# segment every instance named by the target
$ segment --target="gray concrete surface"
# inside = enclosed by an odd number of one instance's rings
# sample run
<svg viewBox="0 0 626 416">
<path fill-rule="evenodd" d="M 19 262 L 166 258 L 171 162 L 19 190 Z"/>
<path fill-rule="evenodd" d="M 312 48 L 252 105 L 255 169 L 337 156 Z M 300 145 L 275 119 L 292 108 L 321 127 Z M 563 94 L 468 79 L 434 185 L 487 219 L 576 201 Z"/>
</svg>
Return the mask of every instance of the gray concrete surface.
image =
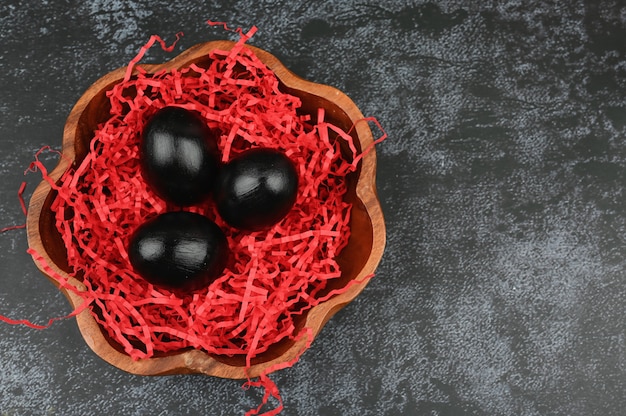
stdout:
<svg viewBox="0 0 626 416">
<path fill-rule="evenodd" d="M 313 81 L 332 85 L 346 92 L 366 114 L 378 118 L 391 137 L 379 146 L 378 186 L 388 226 L 388 246 L 376 276 L 357 300 L 332 319 L 297 365 L 272 376 L 282 392 L 286 415 L 431 415 L 436 416 L 477 415 L 624 415 L 626 411 L 626 192 L 626 3 L 618 1 L 402 1 L 247 1 L 221 2 L 183 0 L 1 1 L 0 10 L 0 227 L 24 221 L 15 195 L 35 151 L 44 145 L 60 146 L 63 124 L 73 104 L 90 84 L 106 72 L 126 64 L 154 32 L 171 41 L 179 30 L 185 33 L 176 51 L 200 42 L 232 36 L 204 24 L 205 19 L 222 20 L 236 26 L 260 28 L 251 43 L 275 54 L 293 71 Z M 0 415 L 240 415 L 260 402 L 261 391 L 241 389 L 241 382 L 200 376 L 144 377 L 129 375 L 102 362 L 87 348 L 71 318 L 42 331 L 0 324 Z M 40 275 L 26 252 L 25 232 L 18 230 L 0 235 L 0 314 L 41 322 L 70 312 L 66 300 Z M 171 56 L 153 48 L 145 59 L 157 63 Z M 35 174 L 27 175 L 29 194 L 40 178 Z M 45 159 L 54 166 L 54 154 Z"/>
</svg>

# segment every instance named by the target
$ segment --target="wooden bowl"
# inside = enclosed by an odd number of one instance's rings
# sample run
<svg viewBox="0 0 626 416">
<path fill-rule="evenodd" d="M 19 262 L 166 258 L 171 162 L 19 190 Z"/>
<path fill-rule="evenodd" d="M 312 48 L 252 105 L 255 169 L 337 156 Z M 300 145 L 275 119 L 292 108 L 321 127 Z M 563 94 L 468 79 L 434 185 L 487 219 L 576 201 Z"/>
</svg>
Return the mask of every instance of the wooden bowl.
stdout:
<svg viewBox="0 0 626 416">
<path fill-rule="evenodd" d="M 382 257 L 386 238 L 384 221 L 375 186 L 376 155 L 372 148 L 362 159 L 358 170 L 348 178 L 349 191 L 346 197 L 353 205 L 351 216 L 351 235 L 348 244 L 337 259 L 342 269 L 342 277 L 333 282 L 333 289 L 345 286 L 351 281 L 357 281 L 344 292 L 314 307 L 301 317 L 297 329 L 309 327 L 315 337 L 333 315 L 351 301 L 364 289 Z M 133 360 L 102 329 L 87 308 L 77 315 L 77 323 L 86 342 L 97 355 L 114 366 L 133 374 L 150 375 L 201 373 L 218 377 L 240 379 L 258 376 L 275 365 L 292 361 L 306 348 L 307 339 L 282 341 L 254 359 L 247 372 L 244 358 L 211 355 L 199 350 L 185 350 L 147 359 Z M 254 47 L 248 46 L 277 76 L 284 91 L 302 98 L 302 112 L 316 116 L 318 108 L 324 107 L 327 120 L 347 131 L 356 123 L 351 133 L 361 150 L 373 146 L 373 136 L 366 122 L 355 123 L 364 116 L 347 96 L 335 88 L 306 81 L 293 74 L 269 53 Z M 57 182 L 74 161 L 81 161 L 89 150 L 89 144 L 98 125 L 110 118 L 109 105 L 106 93 L 115 84 L 121 82 L 126 71 L 125 67 L 107 74 L 93 84 L 76 103 L 67 120 L 64 131 L 62 153 L 59 163 L 49 176 Z M 66 249 L 56 228 L 51 206 L 55 194 L 47 180 L 43 180 L 36 189 L 30 201 L 27 222 L 28 245 L 40 255 L 49 268 L 36 261 L 38 268 L 58 286 L 50 275 L 55 273 L 68 279 L 70 283 L 81 290 L 85 288 L 81 281 L 70 275 Z M 216 41 L 195 45 L 170 61 L 157 65 L 141 65 L 149 73 L 189 66 L 193 63 L 201 67 L 206 66 L 211 50 L 230 50 L 235 44 L 230 41 Z M 81 304 L 82 298 L 71 291 L 60 287 L 74 309 Z"/>
</svg>

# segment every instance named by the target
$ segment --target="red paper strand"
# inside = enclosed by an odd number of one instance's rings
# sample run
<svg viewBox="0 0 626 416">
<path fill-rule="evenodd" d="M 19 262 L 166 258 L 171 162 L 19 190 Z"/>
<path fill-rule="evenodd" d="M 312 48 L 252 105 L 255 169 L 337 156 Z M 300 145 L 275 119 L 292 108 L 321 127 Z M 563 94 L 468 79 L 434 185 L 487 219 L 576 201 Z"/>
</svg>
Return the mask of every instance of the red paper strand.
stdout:
<svg viewBox="0 0 626 416">
<path fill-rule="evenodd" d="M 153 36 L 129 63 L 123 80 L 107 92 L 111 107 L 111 117 L 97 129 L 86 157 L 66 172 L 58 182 L 52 181 L 39 157 L 44 148 L 38 152 L 28 171 L 38 171 L 58 194 L 51 207 L 56 215 L 56 226 L 67 248 L 68 262 L 74 276 L 81 276 L 85 288 L 76 288 L 52 269 L 37 252 L 29 250 L 35 261 L 62 287 L 82 297 L 85 301 L 69 316 L 74 316 L 87 308 L 106 331 L 134 359 L 150 358 L 156 353 L 175 351 L 191 347 L 215 354 L 245 355 L 248 369 L 253 358 L 285 338 L 296 340 L 307 336 L 306 345 L 293 360 L 270 367 L 256 381 L 248 380 L 245 387 L 263 387 L 265 392 L 262 404 L 246 414 L 257 415 L 272 396 L 280 405 L 265 415 L 279 414 L 283 406 L 278 388 L 268 377 L 268 373 L 293 365 L 314 339 L 310 327 L 295 334 L 296 321 L 303 312 L 349 288 L 333 290 L 322 296 L 329 281 L 340 277 L 341 271 L 335 259 L 348 242 L 351 205 L 342 199 L 347 191 L 345 176 L 356 169 L 359 161 L 374 145 L 386 138 L 385 134 L 360 154 L 350 134 L 324 120 L 324 111 L 320 108 L 315 125 L 309 115 L 297 115 L 301 99 L 280 91 L 278 79 L 244 44 L 257 30 L 230 29 L 224 22 L 207 22 L 238 34 L 240 39 L 230 51 L 214 51 L 210 54 L 211 64 L 206 68 L 195 66 L 149 75 L 138 65 L 147 50 L 158 42 L 165 51 L 172 51 L 182 32 L 169 47 L 159 36 Z M 187 208 L 212 219 L 224 230 L 233 256 L 223 275 L 206 289 L 187 295 L 178 295 L 148 283 L 135 273 L 128 260 L 127 246 L 130 236 L 139 225 L 170 208 L 141 179 L 138 146 L 141 131 L 152 114 L 169 104 L 201 112 L 210 128 L 219 132 L 219 144 L 224 162 L 251 147 L 269 147 L 281 150 L 298 164 L 300 189 L 295 206 L 283 220 L 267 231 L 245 233 L 231 228 L 220 219 L 212 203 Z M 52 318 L 46 326 L 0 316 L 1 321 L 42 329 L 63 318 Z M 340 141 L 345 141 L 352 153 L 349 163 L 341 156 Z M 378 123 L 374 118 L 362 121 Z M 23 211 L 27 208 L 20 198 Z M 21 199 L 25 183 L 19 193 Z"/>
</svg>

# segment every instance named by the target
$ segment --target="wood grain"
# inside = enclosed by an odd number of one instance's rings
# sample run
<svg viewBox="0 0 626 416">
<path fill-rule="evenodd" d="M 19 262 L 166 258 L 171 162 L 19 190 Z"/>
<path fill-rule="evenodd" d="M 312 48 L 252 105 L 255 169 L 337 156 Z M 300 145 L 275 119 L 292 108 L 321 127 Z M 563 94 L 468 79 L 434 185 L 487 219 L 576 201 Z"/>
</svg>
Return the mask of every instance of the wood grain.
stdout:
<svg viewBox="0 0 626 416">
<path fill-rule="evenodd" d="M 346 291 L 315 307 L 301 317 L 297 329 L 309 327 L 315 337 L 332 316 L 351 301 L 364 289 L 379 263 L 384 250 L 386 239 L 384 219 L 376 191 L 376 150 L 371 148 L 361 161 L 358 171 L 348 178 L 349 190 L 346 199 L 353 204 L 351 216 L 351 236 L 347 246 L 337 259 L 342 269 L 342 277 L 336 280 L 330 290 L 347 285 L 351 281 L 356 281 Z M 218 377 L 240 379 L 257 376 L 277 364 L 289 362 L 299 355 L 306 346 L 307 340 L 285 341 L 272 346 L 267 352 L 256 357 L 247 372 L 244 357 L 228 357 L 211 355 L 199 350 L 188 350 L 136 361 L 127 356 L 117 343 L 108 338 L 88 309 L 77 315 L 77 323 L 83 337 L 91 349 L 104 360 L 121 369 L 134 374 L 153 375 L 200 373 Z M 371 131 L 358 108 L 345 94 L 335 88 L 307 81 L 290 72 L 276 57 L 258 48 L 248 46 L 279 78 L 282 90 L 302 98 L 302 111 L 315 116 L 319 107 L 326 109 L 326 120 L 348 131 L 354 126 L 351 133 L 361 149 L 370 149 L 373 143 Z M 109 118 L 109 107 L 105 92 L 122 80 L 126 70 L 125 66 L 109 73 L 94 83 L 76 103 L 67 119 L 63 136 L 62 155 L 57 166 L 49 175 L 56 182 L 73 162 L 82 160 L 88 151 L 90 142 L 98 125 Z M 37 262 L 39 269 L 55 283 L 49 274 L 54 273 L 64 277 L 77 288 L 85 290 L 80 279 L 71 275 L 68 267 L 66 250 L 54 223 L 54 214 L 50 208 L 55 195 L 49 183 L 44 179 L 36 189 L 30 201 L 27 222 L 28 245 L 43 258 L 49 269 Z M 209 53 L 214 50 L 230 50 L 235 44 L 229 41 L 216 41 L 197 45 L 188 49 L 170 61 L 159 65 L 141 65 L 149 73 L 193 65 L 206 66 L 209 61 Z M 75 309 L 83 300 L 71 291 L 60 288 Z"/>
</svg>

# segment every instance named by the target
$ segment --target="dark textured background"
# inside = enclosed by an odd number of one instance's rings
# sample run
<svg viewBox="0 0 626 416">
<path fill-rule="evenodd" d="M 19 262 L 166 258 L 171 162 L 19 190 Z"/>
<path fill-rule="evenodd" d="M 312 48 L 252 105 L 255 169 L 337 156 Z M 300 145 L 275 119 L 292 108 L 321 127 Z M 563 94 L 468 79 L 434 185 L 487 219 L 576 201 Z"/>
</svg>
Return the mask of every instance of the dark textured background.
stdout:
<svg viewBox="0 0 626 416">
<path fill-rule="evenodd" d="M 332 319 L 298 364 L 273 376 L 284 397 L 285 415 L 626 415 L 626 192 L 626 4 L 619 1 L 412 1 L 233 1 L 227 6 L 208 1 L 170 0 L 0 1 L 0 227 L 24 222 L 15 195 L 35 151 L 46 144 L 59 149 L 65 117 L 85 89 L 103 74 L 126 64 L 154 32 L 171 41 L 178 30 L 186 32 L 176 51 L 203 41 L 233 36 L 204 24 L 205 19 L 224 20 L 235 26 L 260 28 L 251 43 L 274 53 L 293 71 L 313 81 L 334 85 L 348 94 L 366 115 L 377 116 L 391 137 L 378 147 L 379 165 L 378 186 L 388 226 L 388 246 L 376 276 L 358 299 Z M 259 403 L 261 391 L 241 389 L 241 382 L 200 376 L 144 377 L 129 375 L 104 363 L 87 348 L 71 318 L 42 331 L 0 324 L 0 415 L 238 415 Z M 0 313 L 41 323 L 70 311 L 66 300 L 41 276 L 27 254 L 24 230 L 0 234 Z M 152 49 L 145 61 L 158 62 L 173 56 Z M 26 178 L 31 192 L 40 178 L 30 173 Z"/>
</svg>

